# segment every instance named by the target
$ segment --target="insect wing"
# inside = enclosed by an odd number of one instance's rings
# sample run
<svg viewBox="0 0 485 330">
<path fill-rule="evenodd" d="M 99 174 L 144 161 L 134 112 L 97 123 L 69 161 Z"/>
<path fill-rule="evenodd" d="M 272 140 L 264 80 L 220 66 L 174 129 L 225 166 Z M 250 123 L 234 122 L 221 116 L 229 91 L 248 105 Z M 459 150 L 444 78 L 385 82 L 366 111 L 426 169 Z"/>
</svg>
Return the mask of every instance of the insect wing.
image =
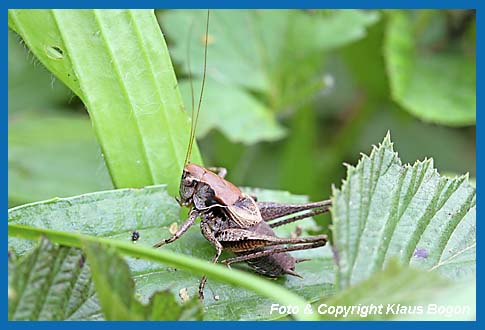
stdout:
<svg viewBox="0 0 485 330">
<path fill-rule="evenodd" d="M 232 205 L 228 205 L 228 210 L 233 217 L 233 220 L 239 225 L 244 228 L 250 227 L 255 225 L 263 221 L 261 214 L 257 205 L 255 201 L 249 196 L 242 194 L 238 200 L 234 203 Z"/>
</svg>

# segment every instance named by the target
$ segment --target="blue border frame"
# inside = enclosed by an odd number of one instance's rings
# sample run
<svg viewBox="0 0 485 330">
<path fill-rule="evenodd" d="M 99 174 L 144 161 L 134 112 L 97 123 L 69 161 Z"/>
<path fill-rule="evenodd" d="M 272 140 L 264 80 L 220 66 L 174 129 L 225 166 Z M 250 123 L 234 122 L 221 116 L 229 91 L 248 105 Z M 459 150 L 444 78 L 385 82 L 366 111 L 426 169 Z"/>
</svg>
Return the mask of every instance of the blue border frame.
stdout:
<svg viewBox="0 0 485 330">
<path fill-rule="evenodd" d="M 201 1 L 189 0 L 182 3 L 178 2 L 144 0 L 133 2 L 123 0 L 119 1 L 91 1 L 75 0 L 70 2 L 54 0 L 40 2 L 32 0 L 28 1 L 2 1 L 1 6 L 7 19 L 7 8 L 296 8 L 406 8 L 410 9 L 443 8 L 477 9 L 477 35 L 482 35 L 483 25 L 479 19 L 480 1 L 464 0 L 460 1 L 454 0 L 410 0 L 406 1 L 402 0 L 392 2 L 380 0 L 370 1 L 354 0 L 332 1 L 303 0 L 291 2 L 287 0 L 271 1 L 240 0 L 232 1 L 211 0 Z M 23 328 L 32 327 L 56 329 L 89 327 L 104 328 L 112 327 L 128 329 L 143 327 L 156 329 L 175 326 L 181 330 L 196 328 L 206 328 L 226 330 L 228 326 L 239 328 L 247 328 L 256 326 L 261 329 L 294 330 L 329 326 L 333 327 L 338 324 L 339 328 L 368 327 L 379 329 L 386 329 L 390 326 L 389 321 L 367 323 L 363 322 L 331 322 L 333 324 L 309 322 L 244 322 L 228 321 L 206 322 L 168 322 L 160 324 L 159 322 L 148 322 L 133 324 L 129 322 L 103 322 L 97 323 L 75 322 L 68 323 L 62 322 L 7 322 L 7 301 L 4 297 L 3 303 L 4 317 L 2 324 L 8 328 Z M 8 110 L 8 68 L 7 53 L 3 52 L 3 78 L 2 80 L 4 129 L 1 131 L 3 144 L 2 149 L 3 160 L 2 167 L 4 167 L 2 195 L 6 211 L 8 207 Z M 395 322 L 391 325 L 398 328 L 422 326 L 443 329 L 469 327 L 478 327 L 481 323 L 480 294 L 483 286 L 478 281 L 477 286 L 477 322 L 417 322 Z M 481 44 L 477 43 L 477 106 L 478 108 L 481 83 L 480 67 Z M 477 172 L 483 162 L 481 150 L 483 135 L 477 128 L 476 138 L 477 148 Z M 5 268 L 2 273 L 3 283 L 7 283 L 7 272 Z M 481 264 L 477 263 L 477 279 L 481 277 Z M 6 30 L 1 37 L 4 45 L 8 42 Z M 477 174 L 477 191 L 480 191 L 481 176 Z M 477 126 L 481 119 L 481 113 L 477 110 Z M 477 252 L 477 261 L 482 253 L 479 244 Z M 477 236 L 483 236 L 478 229 Z M 476 198 L 481 199 L 480 192 Z"/>
<path fill-rule="evenodd" d="M 394 1 L 393 2 L 382 0 L 367 1 L 363 0 L 343 0 L 339 1 L 317 0 L 303 0 L 297 1 L 282 0 L 278 1 L 274 0 L 232 0 L 234 1 L 212 0 L 199 1 L 193 0 L 177 1 L 173 2 L 169 1 L 163 1 L 145 0 L 133 2 L 124 0 L 116 1 L 108 1 L 76 0 L 68 2 L 59 0 L 49 0 L 41 2 L 30 0 L 24 1 L 6 1 L 5 7 L 8 8 L 203 8 L 224 9 L 237 8 L 380 8 L 385 8 L 389 9 L 398 8 L 418 9 L 437 8 L 455 8 L 468 9 L 477 8 L 479 1 L 467 0 L 460 1 L 454 0 L 425 0 L 421 1 L 413 0 L 406 1 L 402 0 Z"/>
</svg>

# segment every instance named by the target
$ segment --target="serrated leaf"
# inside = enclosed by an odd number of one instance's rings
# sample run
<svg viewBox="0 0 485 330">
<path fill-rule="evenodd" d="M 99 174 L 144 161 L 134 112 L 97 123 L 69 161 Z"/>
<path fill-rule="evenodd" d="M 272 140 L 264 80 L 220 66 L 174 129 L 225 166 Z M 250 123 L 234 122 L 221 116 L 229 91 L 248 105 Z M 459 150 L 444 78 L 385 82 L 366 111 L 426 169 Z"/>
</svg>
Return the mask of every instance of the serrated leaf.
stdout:
<svg viewBox="0 0 485 330">
<path fill-rule="evenodd" d="M 476 303 L 475 280 L 464 283 L 451 283 L 434 273 L 401 266 L 394 262 L 390 262 L 385 270 L 380 271 L 370 278 L 337 294 L 329 299 L 322 300 L 314 304 L 313 309 L 317 311 L 320 305 L 322 311 L 331 311 L 330 306 L 345 306 L 347 310 L 341 310 L 341 314 L 322 314 L 322 319 L 327 320 L 450 320 L 475 320 Z M 437 314 L 438 309 L 443 311 Z"/>
<path fill-rule="evenodd" d="M 9 211 L 9 224 L 16 224 L 110 238 L 131 242 L 132 231 L 137 230 L 140 234 L 137 245 L 150 247 L 161 239 L 170 236 L 170 227 L 175 223 L 181 225 L 178 215 L 180 208 L 174 199 L 169 196 L 162 185 L 140 189 L 125 189 L 88 194 L 67 199 L 58 199 L 14 208 Z M 266 319 L 270 317 L 271 299 L 264 298 L 247 290 L 209 280 L 206 290 L 205 306 L 207 310 L 204 319 L 224 319 L 228 320 L 247 319 Z M 334 265 L 332 255 L 329 247 L 322 248 L 294 253 L 299 257 L 312 258 L 312 260 L 297 265 L 296 271 L 304 276 L 304 279 L 286 277 L 276 280 L 277 283 L 307 299 L 316 299 L 334 293 Z M 197 295 L 199 277 L 161 264 L 141 259 L 129 258 L 128 262 L 136 283 L 136 292 L 142 303 L 148 303 L 149 298 L 154 292 L 167 289 L 174 294 L 178 294 L 181 289 L 187 289 L 190 298 Z M 193 226 L 182 238 L 162 248 L 210 261 L 216 251 L 203 237 L 198 226 Z M 247 192 L 256 194 L 261 202 L 265 200 L 295 202 L 304 202 L 307 198 L 282 192 L 256 190 Z M 20 239 L 9 237 L 9 247 L 15 255 L 22 255 L 32 247 L 32 242 Z M 297 224 L 282 227 L 277 234 L 287 237 Z M 307 219 L 300 222 L 304 229 L 315 226 L 313 220 Z M 236 265 L 232 268 L 245 267 Z"/>
<path fill-rule="evenodd" d="M 132 278 L 130 270 L 125 260 L 113 249 L 105 249 L 98 244 L 86 243 L 85 248 L 87 254 L 88 262 L 91 266 L 93 278 L 104 315 L 107 320 L 195 320 L 200 320 L 202 316 L 202 306 L 196 297 L 182 305 L 177 302 L 173 294 L 169 292 L 158 292 L 149 298 L 149 304 L 143 306 L 135 297 L 135 285 Z"/>
<path fill-rule="evenodd" d="M 9 285 L 8 314 L 9 320 L 94 320 L 103 318 L 96 298 L 89 268 L 84 262 L 84 257 L 80 249 L 59 246 L 51 243 L 47 239 L 42 239 L 39 245 L 20 260 L 16 262 L 9 261 L 8 280 Z"/>
<path fill-rule="evenodd" d="M 108 174 L 88 118 L 84 116 L 71 115 L 23 113 L 10 116 L 8 136 L 8 169 L 9 182 L 8 187 L 9 205 L 16 205 L 61 196 L 68 196 L 111 188 L 112 184 Z"/>
<path fill-rule="evenodd" d="M 475 271 L 476 227 L 476 199 L 475 188 L 468 183 L 467 176 L 452 179 L 440 176 L 433 167 L 432 159 L 403 166 L 397 154 L 393 149 L 389 134 L 378 147 L 374 147 L 370 156 L 363 155 L 356 167 L 348 166 L 347 177 L 340 189 L 334 188 L 332 213 L 334 243 L 338 265 L 338 285 L 342 289 L 366 279 L 375 272 L 380 270 L 393 258 L 397 258 L 401 263 L 428 270 L 434 270 L 446 277 L 456 280 L 472 275 Z"/>
<path fill-rule="evenodd" d="M 168 183 L 171 193 L 175 194 L 183 164 L 189 135 L 189 120 L 185 112 L 166 45 L 152 10 L 9 10 L 9 21 L 31 50 L 42 63 L 82 99 L 88 110 L 111 176 L 116 187 L 139 187 L 156 183 Z M 200 158 L 195 147 L 193 160 L 200 164 Z"/>
<path fill-rule="evenodd" d="M 473 125 L 476 120 L 476 68 L 475 57 L 459 52 L 436 52 L 432 54 L 422 54 L 417 47 L 417 39 L 414 35 L 414 27 L 409 13 L 402 11 L 389 11 L 388 18 L 387 33 L 384 48 L 385 57 L 392 95 L 395 101 L 399 103 L 403 108 L 424 121 L 441 124 L 454 126 Z"/>
</svg>

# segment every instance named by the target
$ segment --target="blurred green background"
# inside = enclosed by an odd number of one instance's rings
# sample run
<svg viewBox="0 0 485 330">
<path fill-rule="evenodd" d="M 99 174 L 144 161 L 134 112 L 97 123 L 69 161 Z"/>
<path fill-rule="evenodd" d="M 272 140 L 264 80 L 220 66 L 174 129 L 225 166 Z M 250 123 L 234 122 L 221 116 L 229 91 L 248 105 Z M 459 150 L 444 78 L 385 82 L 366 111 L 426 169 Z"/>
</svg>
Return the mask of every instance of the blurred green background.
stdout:
<svg viewBox="0 0 485 330">
<path fill-rule="evenodd" d="M 206 87 L 197 135 L 205 166 L 222 166 L 228 169 L 228 179 L 238 185 L 284 190 L 309 196 L 313 200 L 329 199 L 332 184 L 339 186 L 346 173 L 343 163 L 356 164 L 361 152 L 369 153 L 372 145 L 380 142 L 388 130 L 404 163 L 432 157 L 439 171 L 448 175 L 468 173 L 475 178 L 475 109 L 476 105 L 475 86 L 475 12 L 466 10 L 374 11 L 344 10 L 277 11 L 215 10 L 211 12 Z M 9 207 L 58 196 L 63 197 L 113 188 L 86 111 L 77 97 L 43 68 L 13 32 L 9 32 L 8 56 L 9 76 L 9 146 L 8 155 L 9 177 Z M 188 59 L 197 101 L 201 78 L 205 33 L 205 11 L 155 11 L 171 53 L 187 110 L 191 109 Z"/>
</svg>

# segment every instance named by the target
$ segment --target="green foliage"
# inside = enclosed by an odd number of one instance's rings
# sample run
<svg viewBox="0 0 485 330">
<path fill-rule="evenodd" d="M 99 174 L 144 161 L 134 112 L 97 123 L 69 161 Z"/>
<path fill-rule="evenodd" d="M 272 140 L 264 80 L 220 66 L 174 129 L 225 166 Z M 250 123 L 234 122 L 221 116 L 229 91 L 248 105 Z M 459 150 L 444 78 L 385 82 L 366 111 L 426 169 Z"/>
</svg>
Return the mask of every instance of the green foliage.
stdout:
<svg viewBox="0 0 485 330">
<path fill-rule="evenodd" d="M 452 49 L 436 51 L 432 51 L 419 49 L 419 40 L 415 36 L 417 27 L 409 13 L 401 11 L 392 11 L 388 13 L 387 37 L 384 45 L 392 94 L 394 99 L 414 115 L 428 122 L 450 125 L 467 125 L 474 124 L 476 119 L 476 97 L 475 93 L 476 79 L 476 66 L 474 54 L 468 54 L 463 50 Z M 419 52 L 429 51 L 420 57 Z"/>
<path fill-rule="evenodd" d="M 356 168 L 349 168 L 349 177 L 334 197 L 334 249 L 338 267 L 337 278 L 333 277 L 333 259 L 328 248 L 318 249 L 301 254 L 306 257 L 314 257 L 313 261 L 298 265 L 298 271 L 305 279 L 282 279 L 278 281 L 313 302 L 334 295 L 336 285 L 342 289 L 369 278 L 360 288 L 340 294 L 345 298 L 333 298 L 360 301 L 363 290 L 384 279 L 372 276 L 391 258 L 396 257 L 412 266 L 443 274 L 455 280 L 467 278 L 474 273 L 475 255 L 475 190 L 462 178 L 452 179 L 440 178 L 429 162 L 418 163 L 413 167 L 403 167 L 392 149 L 391 140 L 387 136 L 382 145 L 374 150 L 370 157 L 364 156 Z M 186 287 L 191 297 L 197 294 L 197 279 L 180 271 L 179 268 L 198 273 L 207 273 L 213 279 L 242 286 L 238 289 L 211 282 L 207 289 L 213 296 L 207 295 L 205 319 L 267 319 L 270 300 L 262 299 L 259 294 L 281 301 L 296 301 L 275 285 L 247 275 L 238 274 L 200 261 L 197 257 L 209 259 L 214 250 L 202 237 L 197 228 L 193 228 L 181 239 L 159 251 L 149 248 L 162 237 L 167 237 L 172 223 L 177 220 L 177 206 L 162 186 L 141 189 L 118 190 L 85 195 L 69 199 L 60 199 L 18 207 L 9 211 L 9 248 L 16 257 L 22 255 L 31 249 L 31 243 L 20 238 L 32 238 L 44 235 L 58 243 L 77 246 L 92 242 L 111 245 L 124 254 L 139 258 L 127 260 L 136 281 L 136 290 L 142 301 L 148 303 L 155 291 L 165 288 L 175 293 Z M 130 318 L 144 320 L 150 313 L 130 296 L 132 286 L 127 266 L 108 251 L 106 256 L 96 247 L 92 247 L 87 257 L 95 256 L 92 264 L 102 305 L 107 306 L 107 301 L 114 300 L 121 306 L 111 303 L 104 309 L 105 316 L 109 319 Z M 417 276 L 411 271 L 407 285 L 418 290 L 426 280 L 447 292 L 456 292 L 443 280 L 435 280 L 436 275 Z M 249 190 L 262 199 L 289 202 L 304 202 L 304 199 L 287 194 L 257 190 Z M 405 295 L 415 290 L 403 290 L 395 297 L 398 302 L 409 303 L 420 302 L 427 296 L 420 293 L 410 296 Z M 131 243 L 130 232 L 135 229 L 140 232 L 141 237 L 136 244 Z M 178 268 L 166 268 L 149 260 L 162 261 Z M 113 298 L 122 292 L 128 293 L 123 299 Z M 304 228 L 308 230 L 315 224 L 310 221 Z M 413 242 L 420 250 L 407 248 Z M 467 298 L 474 292 L 466 286 Z M 251 289 L 259 295 L 252 294 L 241 288 Z M 385 272 L 383 278 L 396 278 Z M 389 218 L 383 226 L 378 220 Z M 115 268 L 116 274 L 106 278 Z M 429 203 L 423 203 L 423 198 L 429 198 Z M 174 254 L 170 250 L 190 255 Z M 106 290 L 108 282 L 114 286 Z M 423 231 L 423 220 L 428 226 Z M 436 300 L 425 300 L 431 304 Z M 68 233 L 75 232 L 90 236 Z"/>
<path fill-rule="evenodd" d="M 9 320 L 97 320 L 101 319 L 112 320 L 183 320 L 200 319 L 202 315 L 202 307 L 197 297 L 181 305 L 177 302 L 173 294 L 169 292 L 158 292 L 150 298 L 150 304 L 144 306 L 134 298 L 134 285 L 129 268 L 124 260 L 111 248 L 106 249 L 94 243 L 86 243 L 87 263 L 86 258 L 80 249 L 63 247 L 50 243 L 47 239 L 42 238 L 39 245 L 31 251 L 19 262 L 9 261 Z"/>
<path fill-rule="evenodd" d="M 395 262 L 390 261 L 384 270 L 378 272 L 368 279 L 353 287 L 347 289 L 328 299 L 314 303 L 315 309 L 322 304 L 329 306 L 378 306 L 382 304 L 380 311 L 371 311 L 369 307 L 366 311 L 338 315 L 323 314 L 323 319 L 328 320 L 344 319 L 351 320 L 474 320 L 476 311 L 476 293 L 475 278 L 470 283 L 464 282 L 452 284 L 434 273 L 400 266 Z M 430 309 L 431 305 L 448 306 L 470 306 L 469 312 L 451 314 L 432 314 Z"/>
<path fill-rule="evenodd" d="M 204 319 L 265 319 L 269 317 L 269 311 L 266 307 L 275 301 L 285 304 L 302 304 L 298 296 L 282 288 L 281 284 L 309 300 L 328 295 L 334 292 L 334 267 L 331 252 L 329 247 L 314 250 L 299 255 L 314 259 L 298 265 L 297 271 L 304 276 L 303 280 L 296 278 L 279 279 L 276 284 L 253 275 L 235 273 L 221 266 L 216 267 L 203 260 L 210 260 L 216 251 L 202 236 L 198 227 L 194 226 L 179 240 L 158 250 L 150 248 L 159 240 L 170 236 L 169 226 L 179 221 L 178 214 L 179 206 L 168 194 L 165 186 L 155 186 L 141 189 L 125 189 L 87 194 L 71 198 L 46 201 L 13 208 L 9 212 L 9 250 L 16 256 L 23 255 L 33 248 L 33 243 L 27 240 L 43 235 L 60 244 L 81 247 L 87 240 L 116 246 L 120 252 L 135 257 L 127 260 L 135 280 L 136 290 L 142 302 L 147 303 L 152 295 L 157 291 L 167 289 L 177 295 L 182 288 L 187 288 L 190 297 L 196 296 L 199 277 L 194 275 L 207 273 L 209 277 L 205 301 L 206 313 Z M 257 194 L 261 200 L 302 203 L 307 200 L 301 196 L 294 196 L 281 192 L 258 190 L 247 191 Z M 286 237 L 296 228 L 294 224 L 277 232 Z M 136 229 L 141 235 L 136 244 L 131 242 L 131 234 Z M 310 218 L 302 224 L 304 229 L 314 228 L 314 223 Z M 234 296 L 238 296 L 238 302 L 234 301 Z M 80 235 L 89 235 L 90 239 Z M 159 262 L 167 263 L 170 267 Z M 324 274 L 319 273 L 323 268 Z M 239 287 L 232 287 L 235 283 Z M 219 295 L 218 300 L 213 297 Z"/>
<path fill-rule="evenodd" d="M 459 279 L 475 273 L 476 227 L 476 199 L 475 188 L 469 184 L 466 176 L 453 179 L 441 177 L 433 167 L 432 159 L 403 166 L 397 154 L 393 149 L 389 134 L 381 144 L 373 149 L 370 156 L 364 155 L 355 168 L 349 165 L 347 177 L 341 188 L 334 190 L 332 201 L 333 234 L 338 263 L 338 284 L 341 289 L 361 281 L 382 268 L 393 258 L 397 258 L 402 263 L 429 270 L 434 270 L 449 278 Z"/>
<path fill-rule="evenodd" d="M 306 303 L 357 304 L 381 303 L 424 304 L 437 302 L 475 305 L 475 190 L 464 175 L 440 176 L 432 165 L 447 173 L 475 173 L 475 12 L 468 10 L 438 11 L 285 10 L 271 11 L 212 11 L 208 39 L 208 74 L 198 130 L 206 163 L 229 168 L 229 179 L 238 185 L 283 189 L 319 200 L 331 197 L 334 203 L 331 217 L 302 221 L 303 235 L 326 232 L 333 235 L 333 246 L 298 252 L 294 256 L 313 259 L 296 266 L 305 279 L 287 278 L 269 281 L 250 273 L 245 265 L 235 265 L 232 270 L 208 262 L 215 252 L 195 225 L 181 239 L 156 251 L 150 247 L 180 225 L 180 206 L 173 200 L 187 146 L 190 122 L 182 108 L 191 109 L 190 70 L 197 105 L 205 40 L 206 11 L 158 11 L 163 37 L 152 10 L 9 10 L 9 27 L 23 39 L 25 49 L 9 34 L 9 206 L 61 196 L 84 195 L 32 203 L 9 210 L 9 256 L 19 261 L 9 260 L 9 319 L 167 319 L 246 320 L 282 318 L 269 313 L 272 302 L 304 308 Z M 245 189 L 262 200 L 304 203 L 309 198 L 269 189 Z M 342 162 L 356 163 L 360 153 L 390 130 L 404 162 L 425 161 L 403 166 L 388 138 L 368 156 L 362 156 L 356 167 L 342 168 Z M 209 276 L 203 315 L 196 300 L 198 280 L 204 273 Z M 278 228 L 277 235 L 288 237 L 296 229 L 296 224 Z M 49 73 L 66 85 L 87 106 L 92 128 L 79 100 Z M 179 305 L 177 295 L 186 290 L 191 299 L 187 305 Z M 31 241 L 45 236 L 62 247 L 42 241 L 39 250 Z M 416 315 L 416 319 L 444 319 L 448 316 Z M 137 189 L 102 190 L 123 187 L 141 187 L 155 183 L 165 184 Z M 297 314 L 296 319 L 316 319 L 318 315 Z M 130 238 L 134 229 L 142 235 L 135 244 Z M 407 316 L 385 315 L 377 319 L 401 319 Z M 89 262 L 83 264 L 80 249 L 85 249 Z M 45 66 L 32 67 L 33 55 Z M 174 59 L 173 70 L 164 37 Z M 201 163 L 196 149 L 191 161 Z M 333 186 L 345 177 L 342 187 Z M 176 83 L 174 68 L 181 83 Z"/>
<path fill-rule="evenodd" d="M 167 183 L 174 195 L 183 165 L 188 138 L 189 124 L 187 116 L 183 111 L 183 105 L 164 39 L 152 11 L 46 10 L 9 10 L 9 25 L 19 34 L 39 60 L 77 95 L 81 98 L 88 110 L 110 174 L 116 187 L 139 187 L 156 183 Z M 199 157 L 194 157 L 194 161 L 199 161 Z M 57 56 L 51 56 L 56 51 Z"/>
<path fill-rule="evenodd" d="M 202 113 L 199 120 L 197 128 L 197 136 L 205 136 L 213 127 L 219 130 L 233 142 L 238 142 L 246 144 L 252 144 L 263 141 L 270 141 L 279 139 L 285 135 L 285 130 L 278 123 L 267 107 L 254 97 L 235 86 L 222 84 L 211 78 L 207 78 L 205 85 L 204 98 Z M 191 104 L 191 90 L 189 81 L 183 81 L 180 85 L 185 104 Z M 193 79 L 193 83 L 195 91 L 199 90 L 202 81 Z M 207 111 L 211 113 L 210 117 L 207 115 Z"/>
<path fill-rule="evenodd" d="M 88 119 L 80 115 L 71 115 L 63 113 L 42 115 L 32 112 L 16 114 L 10 123 L 8 135 L 9 189 L 9 205 L 15 205 L 60 196 L 70 196 L 93 191 L 108 189 L 112 186 L 107 170 L 99 153 L 97 144 Z"/>
<path fill-rule="evenodd" d="M 135 288 L 129 267 L 123 259 L 118 255 L 114 249 L 105 249 L 100 245 L 87 242 L 85 249 L 88 260 L 92 270 L 93 278 L 104 315 L 107 320 L 200 320 L 202 316 L 202 307 L 197 296 L 182 305 L 177 303 L 173 294 L 167 291 L 155 293 L 150 299 L 149 305 L 142 305 L 135 297 Z"/>
<path fill-rule="evenodd" d="M 332 183 L 340 180 L 346 173 L 339 164 L 357 160 L 357 154 L 392 128 L 394 140 L 400 144 L 404 161 L 412 161 L 432 154 L 439 168 L 450 172 L 475 174 L 474 129 L 460 131 L 422 124 L 391 106 L 384 66 L 387 54 L 382 52 L 384 43 L 383 33 L 390 21 L 387 16 L 376 12 L 345 10 L 338 11 L 212 11 L 208 60 L 209 68 L 224 63 L 224 68 L 209 71 L 208 87 L 202 105 L 199 135 L 203 135 L 215 126 L 225 134 L 210 134 L 202 143 L 207 164 L 229 167 L 229 177 L 238 184 L 288 189 L 296 193 L 309 194 L 313 200 L 327 197 Z M 58 111 L 80 110 L 76 100 L 67 104 L 69 95 L 57 94 L 62 84 L 55 81 L 38 63 L 34 70 L 28 70 L 33 59 L 9 37 L 9 115 L 14 116 L 13 110 Z M 409 11 L 417 18 L 416 29 L 421 51 L 414 55 L 419 59 L 438 46 L 446 49 L 437 53 L 450 53 L 449 49 L 460 47 L 453 54 L 466 54 L 472 59 L 474 52 L 474 19 L 472 11 Z M 165 11 L 159 15 L 175 61 L 179 79 L 187 78 L 187 41 L 191 40 L 191 59 L 194 78 L 201 77 L 205 11 Z M 280 105 L 269 101 L 274 97 L 265 90 L 258 91 L 230 81 L 241 79 L 253 82 L 252 73 L 262 71 L 261 66 L 253 66 L 250 71 L 221 80 L 219 74 L 229 75 L 232 66 L 241 66 L 243 62 L 262 63 L 264 54 L 255 51 L 246 61 L 240 61 L 240 55 L 249 56 L 248 50 L 260 47 L 275 55 L 269 63 L 275 63 L 275 74 L 261 73 L 271 78 L 271 89 Z M 62 68 L 69 73 L 68 58 L 59 59 L 55 52 L 41 44 L 31 50 L 55 75 Z M 63 41 L 55 36 L 56 27 L 51 27 L 52 19 L 44 18 L 57 11 L 19 11 L 21 16 L 36 15 L 36 28 L 39 32 L 45 24 L 49 34 L 43 33 L 39 38 L 51 37 L 53 46 Z M 249 22 L 259 22 L 241 35 L 241 29 L 233 27 L 228 17 L 242 17 Z M 89 50 L 90 58 L 105 57 L 105 47 L 96 47 Z M 153 140 L 170 141 L 171 136 L 160 130 Z M 132 60 L 126 67 L 134 66 L 133 71 L 142 72 L 140 60 Z M 16 24 L 11 11 L 8 21 L 12 29 L 20 31 L 21 24 Z M 65 181 L 52 178 L 52 186 L 61 189 Z M 299 36 L 310 32 L 323 38 L 309 38 L 311 42 Z M 446 37 L 451 28 L 463 31 L 452 38 Z M 93 166 L 103 167 L 98 160 L 104 157 L 95 153 Z M 139 168 L 132 167 L 130 178 L 139 177 Z M 272 141 L 280 139 L 280 143 L 254 144 L 262 140 Z M 187 82 L 183 80 L 183 95 L 189 95 Z M 128 48 L 134 38 L 127 38 L 122 47 Z M 106 116 L 118 116 L 119 107 L 110 107 L 114 113 Z M 133 151 L 122 156 L 136 161 Z M 304 116 L 308 124 L 293 125 Z M 255 146 L 246 146 L 230 143 L 227 139 Z M 11 205 L 32 201 L 15 199 Z M 32 159 L 33 162 L 44 163 L 48 167 L 45 159 Z M 73 82 L 62 80 L 77 92 Z M 119 129 L 117 138 L 128 139 Z M 303 145 L 292 143 L 292 139 L 305 141 Z M 57 196 L 46 192 L 41 199 Z M 148 90 L 148 78 L 141 83 Z M 465 92 L 473 94 L 474 85 Z M 162 147 L 156 155 L 165 155 Z M 191 102 L 186 100 L 186 108 L 191 108 Z M 157 175 L 165 175 L 166 171 L 157 171 Z M 209 86 L 216 83 L 216 92 Z M 96 186 L 85 191 L 97 191 Z M 446 141 L 441 145 L 432 141 Z M 344 24 L 351 19 L 355 24 Z M 275 168 L 274 161 L 282 165 Z M 99 51 L 103 56 L 92 55 Z M 277 122 L 273 112 L 278 112 Z M 98 10 L 97 15 L 106 13 Z"/>
<path fill-rule="evenodd" d="M 374 23 L 378 17 L 377 13 L 351 10 L 329 12 L 324 15 L 307 13 L 295 10 L 279 10 L 269 11 L 240 10 L 236 11 L 211 11 L 210 30 L 208 40 L 208 90 L 218 96 L 206 96 L 204 111 L 201 115 L 201 129 L 198 133 L 201 137 L 212 128 L 220 128 L 231 141 L 249 144 L 263 140 L 274 140 L 282 137 L 282 128 L 276 125 L 270 114 L 302 103 L 326 86 L 320 72 L 323 57 L 325 52 L 342 46 L 363 37 L 366 27 Z M 183 71 L 188 72 L 188 61 L 190 55 L 192 76 L 200 75 L 205 36 L 206 11 L 198 10 L 170 10 L 159 16 L 162 27 L 175 42 L 171 53 L 177 63 L 182 63 Z M 263 94 L 264 107 L 252 105 L 257 102 L 251 91 Z M 190 94 L 189 85 L 185 83 L 185 94 L 188 101 Z M 250 134 L 237 134 L 248 127 L 252 127 Z M 229 111 L 233 118 L 225 120 Z M 312 36 L 308 38 L 301 38 L 302 35 Z M 345 24 L 350 20 L 354 24 Z M 240 29 L 246 25 L 249 29 Z M 216 85 L 210 90 L 210 84 Z M 242 117 L 243 125 L 239 126 Z M 261 114 L 265 109 L 266 115 Z M 246 122 L 255 124 L 250 126 Z"/>
<path fill-rule="evenodd" d="M 48 240 L 43 238 L 37 246 L 19 260 L 14 262 L 9 256 L 8 271 L 8 320 L 95 320 L 103 318 L 95 294 L 95 289 L 92 283 L 90 268 L 85 262 L 85 257 L 80 249 L 69 247 L 62 247 L 52 244 Z"/>
</svg>

